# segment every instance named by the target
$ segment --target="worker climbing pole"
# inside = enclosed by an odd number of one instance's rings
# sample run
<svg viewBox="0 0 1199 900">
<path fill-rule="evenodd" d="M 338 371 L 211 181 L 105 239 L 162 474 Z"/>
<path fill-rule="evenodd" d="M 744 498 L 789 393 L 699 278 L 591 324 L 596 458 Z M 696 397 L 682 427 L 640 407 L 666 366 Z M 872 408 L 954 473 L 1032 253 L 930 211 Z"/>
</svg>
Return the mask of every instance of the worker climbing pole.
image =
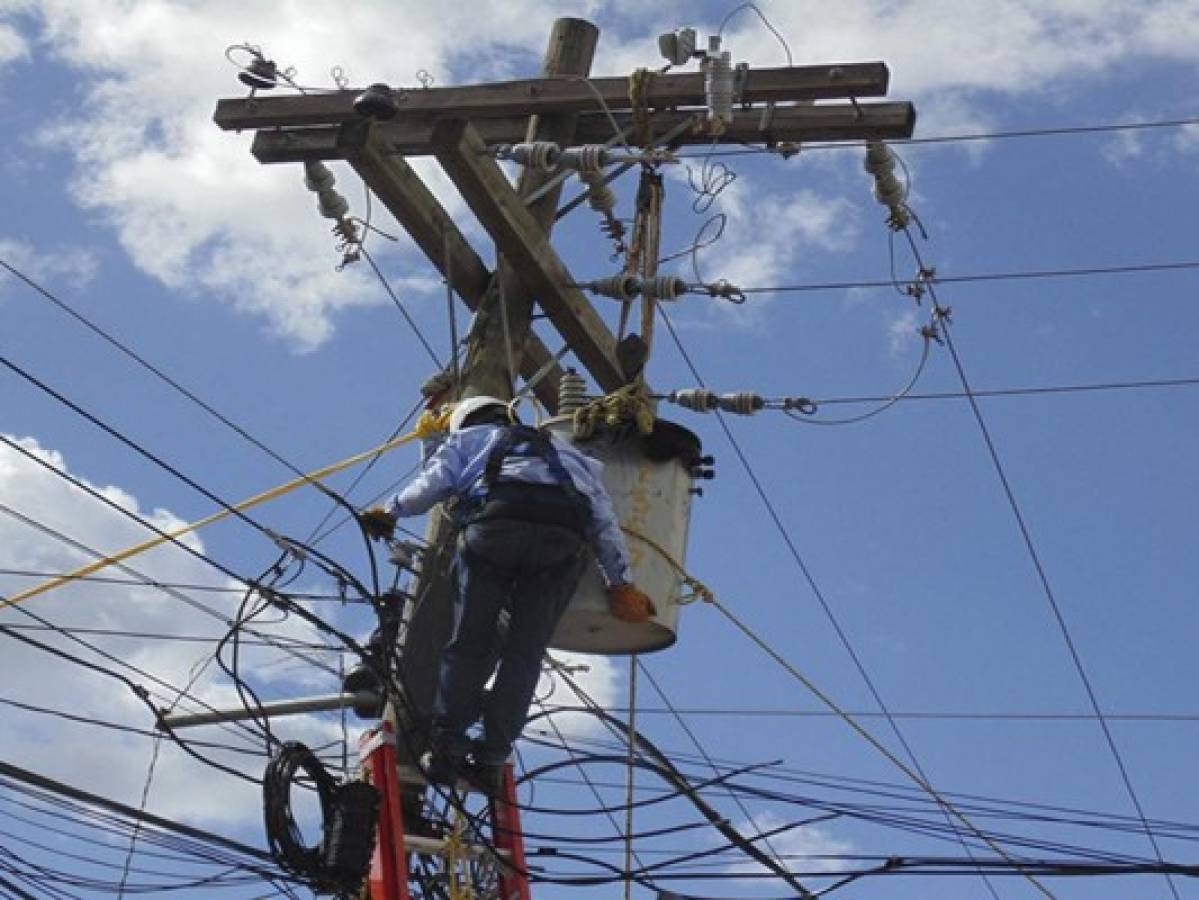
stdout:
<svg viewBox="0 0 1199 900">
<path fill-rule="evenodd" d="M 702 50 L 691 28 L 660 37 L 659 46 L 672 67 L 699 62 L 698 72 L 635 71 L 627 78 L 588 78 L 599 31 L 589 22 L 562 18 L 553 27 L 540 80 L 402 91 L 379 82 L 364 90 L 284 98 L 262 96 L 276 81 L 277 68 L 258 51 L 242 79 L 252 95 L 219 104 L 216 120 L 223 129 L 257 129 L 254 154 L 264 163 L 302 162 L 323 216 L 332 219 L 344 266 L 361 257 L 365 228 L 353 219 L 322 160 L 345 159 L 441 272 L 448 288 L 476 312 L 461 347 L 451 311 L 452 360 L 423 387 L 426 409 L 412 436 L 425 440 L 425 455 L 472 442 L 483 471 L 454 471 L 453 484 L 435 484 L 426 471 L 389 505 L 360 516 L 365 532 L 387 539 L 398 515 L 422 514 L 434 501 L 457 495 L 455 511 L 433 511 L 422 547 L 392 540 L 392 562 L 415 573 L 407 589 L 371 597 L 381 627 L 345 687 L 360 713 L 380 720 L 362 738 L 360 783 L 374 786 L 370 794 L 329 781 L 325 840 L 300 854 L 316 866 L 313 883 L 341 891 L 354 873 L 321 882 L 335 848 L 347 869 L 361 859 L 363 810 L 378 808 L 369 873 L 362 871 L 370 900 L 474 896 L 529 900 L 531 878 L 526 866 L 515 774 L 508 753 L 523 721 L 529 676 L 535 684 L 544 647 L 629 656 L 670 647 L 677 639 L 679 608 L 696 583 L 682 572 L 691 504 L 713 468 L 694 433 L 655 415 L 663 399 L 697 411 L 718 408 L 747 414 L 767 407 L 808 413 L 800 397 L 781 401 L 687 390 L 655 395 L 646 378 L 660 305 L 693 294 L 742 302 L 737 286 L 659 273 L 665 200 L 663 172 L 678 145 L 755 142 L 795 147 L 808 138 L 874 139 L 911 134 L 910 104 L 862 105 L 857 98 L 885 92 L 887 77 L 883 64 L 781 68 L 761 73 L 736 65 L 715 35 Z M 501 552 L 485 544 L 492 515 L 538 535 L 526 544 L 548 554 L 550 529 L 595 535 L 575 522 L 605 523 L 595 549 L 601 566 L 555 576 L 567 589 L 562 606 L 537 617 L 551 626 L 538 639 L 520 691 L 508 692 L 502 667 L 493 694 L 515 697 L 507 711 L 476 698 L 482 684 L 458 692 L 471 640 L 462 623 L 482 595 L 468 555 Z M 600 217 L 603 236 L 623 259 L 616 271 L 582 282 L 570 273 L 548 240 L 555 221 L 585 200 Z M 407 155 L 434 155 L 497 248 L 497 267 L 490 270 L 398 150 Z M 599 388 L 593 397 L 582 375 L 562 368 L 531 327 L 535 301 Z M 640 170 L 629 229 L 617 212 L 620 199 L 611 182 L 630 167 Z M 534 393 L 551 414 L 538 429 L 517 426 L 518 408 L 509 400 Z M 620 302 L 615 334 L 582 293 L 582 288 Z M 838 107 L 775 104 L 837 97 L 853 101 Z M 515 602 L 505 652 L 524 634 Z M 561 192 L 574 175 L 586 191 L 563 206 Z M 465 730 L 481 705 L 483 733 L 471 744 Z M 502 158 L 521 166 L 515 187 L 496 164 Z M 624 879 L 627 895 L 634 883 L 628 838 Z M 276 788 L 298 769 L 279 766 Z M 628 724 L 630 760 L 636 754 L 632 722 Z M 279 802 L 276 830 L 288 822 Z M 494 617 L 480 627 L 493 639 Z M 641 315 L 633 333 L 633 303 Z"/>
</svg>

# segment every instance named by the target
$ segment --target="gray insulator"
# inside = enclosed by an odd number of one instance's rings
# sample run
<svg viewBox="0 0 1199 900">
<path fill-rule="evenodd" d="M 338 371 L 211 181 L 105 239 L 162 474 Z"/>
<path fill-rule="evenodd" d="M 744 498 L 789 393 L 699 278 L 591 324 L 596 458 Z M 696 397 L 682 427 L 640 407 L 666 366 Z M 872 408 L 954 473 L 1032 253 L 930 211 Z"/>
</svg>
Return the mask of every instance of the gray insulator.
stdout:
<svg viewBox="0 0 1199 900">
<path fill-rule="evenodd" d="M 666 398 L 671 402 L 696 412 L 709 412 L 719 407 L 719 397 L 711 391 L 700 388 L 694 388 L 675 391 L 671 392 Z"/>
<path fill-rule="evenodd" d="M 717 401 L 721 410 L 741 415 L 749 415 L 764 408 L 765 402 L 761 396 L 750 392 L 725 393 L 718 397 Z"/>
<path fill-rule="evenodd" d="M 875 179 L 874 196 L 879 203 L 888 207 L 891 213 L 891 223 L 893 227 L 902 228 L 910 221 L 911 214 L 906 205 L 906 188 L 895 175 L 896 157 L 885 143 L 878 141 L 870 141 L 867 146 L 864 168 Z"/>
<path fill-rule="evenodd" d="M 649 298 L 672 301 L 676 299 L 687 290 L 687 284 L 683 279 L 676 276 L 664 275 L 659 275 L 642 282 L 641 287 L 642 295 Z"/>
<path fill-rule="evenodd" d="M 581 172 L 580 177 L 588 187 L 588 199 L 589 205 L 592 209 L 602 213 L 612 212 L 615 208 L 617 199 L 613 190 L 604 180 L 600 173 L 585 173 Z"/>
<path fill-rule="evenodd" d="M 304 165 L 305 173 L 305 185 L 310 191 L 317 192 L 327 189 L 332 188 L 336 181 L 332 172 L 321 161 L 306 161 Z"/>
<path fill-rule="evenodd" d="M 639 294 L 641 289 L 641 283 L 636 276 L 626 273 L 622 273 L 587 283 L 585 287 L 593 293 L 627 302 Z"/>
<path fill-rule="evenodd" d="M 881 171 L 892 171 L 896 162 L 893 153 L 885 143 L 878 141 L 867 142 L 866 155 L 864 162 L 864 169 L 876 178 Z"/>
<path fill-rule="evenodd" d="M 585 378 L 572 369 L 567 369 L 560 379 L 559 386 L 559 400 L 558 415 L 570 415 L 585 406 L 588 401 Z"/>
<path fill-rule="evenodd" d="M 709 122 L 718 122 L 726 126 L 733 122 L 734 74 L 729 50 L 708 55 L 703 64 L 706 104 L 708 108 L 707 118 Z"/>
<path fill-rule="evenodd" d="M 342 195 L 331 188 L 325 188 L 318 191 L 318 209 L 321 215 L 327 218 L 339 220 L 346 216 L 349 208 L 348 203 Z"/>
<path fill-rule="evenodd" d="M 600 173 L 608 163 L 610 154 L 607 148 L 601 144 L 593 144 L 570 148 L 561 152 L 557 160 L 559 167 L 573 170 L 583 173 Z"/>
<path fill-rule="evenodd" d="M 558 145 L 552 142 L 538 141 L 539 142 L 520 143 L 513 145 L 509 145 L 501 149 L 502 157 L 512 160 L 526 166 L 544 171 L 553 171 L 556 167 L 561 151 Z"/>
<path fill-rule="evenodd" d="M 902 204 L 904 197 L 904 187 L 893 174 L 888 172 L 877 178 L 874 190 L 874 194 L 879 203 L 892 207 Z"/>
</svg>

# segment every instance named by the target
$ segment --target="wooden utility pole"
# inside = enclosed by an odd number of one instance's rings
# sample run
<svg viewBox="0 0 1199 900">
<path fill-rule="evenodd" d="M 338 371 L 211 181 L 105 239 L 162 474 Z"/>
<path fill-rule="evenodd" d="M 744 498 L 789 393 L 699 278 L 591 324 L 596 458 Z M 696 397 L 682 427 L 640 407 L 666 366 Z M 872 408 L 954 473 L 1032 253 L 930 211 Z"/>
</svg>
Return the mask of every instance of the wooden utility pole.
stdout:
<svg viewBox="0 0 1199 900">
<path fill-rule="evenodd" d="M 256 131 L 252 153 L 265 164 L 337 159 L 348 161 L 475 314 L 458 396 L 511 396 L 515 376 L 549 371 L 534 389 L 546 408 L 555 411 L 560 370 L 551 351 L 530 329 L 536 302 L 572 352 L 605 392 L 627 383 L 611 329 L 581 290 L 550 242 L 551 226 L 573 203 L 558 207 L 563 183 L 552 174 L 527 168 L 513 187 L 489 151 L 493 145 L 538 140 L 562 145 L 602 143 L 613 138 L 612 127 L 642 131 L 637 142 L 669 140 L 670 145 L 728 143 L 787 147 L 813 141 L 884 140 L 911 136 L 916 113 L 907 102 L 862 102 L 862 98 L 885 96 L 889 75 L 883 62 L 743 69 L 736 78 L 734 108 L 719 133 L 700 126 L 709 103 L 704 74 L 696 71 L 587 79 L 599 32 L 594 25 L 574 18 L 555 22 L 540 78 L 391 92 L 398 111 L 389 121 L 372 121 L 355 114 L 356 89 L 285 97 L 263 95 L 219 101 L 214 120 L 223 129 Z M 453 585 L 447 573 L 453 549 L 443 516 L 434 515 L 402 659 L 412 721 L 405 723 L 419 747 L 434 691 L 441 650 L 448 636 Z M 404 156 L 435 155 L 497 247 L 499 263 L 492 273 Z"/>
<path fill-rule="evenodd" d="M 468 352 L 459 395 L 464 397 L 487 395 L 508 399 L 513 396 L 514 378 L 519 371 L 531 325 L 534 299 L 512 260 L 501 252 L 493 289 L 482 297 L 469 335 Z M 414 608 L 401 656 L 407 707 L 414 715 L 417 744 L 423 744 L 420 728 L 430 711 L 436 686 L 441 650 L 448 639 L 451 626 L 452 600 L 456 588 L 449 565 L 453 552 L 453 529 L 445 516 L 434 515 L 425 534 L 430 547 L 438 549 L 425 558 L 417 594 L 425 599 Z M 543 76 L 585 76 L 589 73 L 598 38 L 598 30 L 592 23 L 565 17 L 554 22 L 543 67 Z M 575 115 L 570 112 L 531 117 L 527 126 L 527 139 L 569 143 L 573 137 Z M 545 240 L 552 226 L 561 187 L 549 191 L 526 210 L 522 201 L 520 211 L 531 218 Z M 542 186 L 550 177 L 545 173 L 525 168 L 515 192 L 523 198 Z M 489 163 L 499 171 L 493 160 L 480 154 L 477 162 Z M 463 127 L 464 123 L 452 119 L 443 125 Z M 510 360 L 516 372 L 509 373 Z M 504 187 L 512 191 L 505 178 Z"/>
</svg>

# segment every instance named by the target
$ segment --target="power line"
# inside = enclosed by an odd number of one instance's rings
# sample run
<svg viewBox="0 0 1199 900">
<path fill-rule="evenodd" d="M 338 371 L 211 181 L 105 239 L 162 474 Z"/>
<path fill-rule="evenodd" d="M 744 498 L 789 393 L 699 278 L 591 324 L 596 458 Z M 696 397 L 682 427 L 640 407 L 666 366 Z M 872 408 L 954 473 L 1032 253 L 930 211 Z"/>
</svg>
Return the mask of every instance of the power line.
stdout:
<svg viewBox="0 0 1199 900">
<path fill-rule="evenodd" d="M 171 543 L 195 558 L 213 567 L 244 585 L 249 590 L 259 590 L 261 585 L 243 576 L 179 539 L 168 535 L 152 523 L 61 469 L 58 468 L 0 433 L 0 442 L 15 450 L 90 496 L 159 535 L 168 538 Z M 217 619 L 227 626 L 231 624 L 229 619 L 180 591 L 160 584 L 124 563 L 117 563 L 118 569 L 139 578 L 146 578 L 147 583 L 161 590 L 168 595 L 209 616 Z M 104 554 L 73 539 L 1 503 L 0 511 L 68 545 L 87 553 L 97 559 L 104 559 Z M 331 672 L 335 671 L 293 649 L 287 650 L 296 657 Z M 255 630 L 254 636 L 270 641 L 271 637 Z"/>
<path fill-rule="evenodd" d="M 115 577 L 92 574 L 76 576 L 71 580 L 84 582 L 162 588 L 168 588 L 206 593 L 227 594 L 243 594 L 246 588 L 218 585 Z M 17 568 L 0 568 L 0 575 L 35 578 L 57 578 L 72 574 L 68 572 Z M 296 599 L 320 601 L 355 602 L 350 598 L 344 598 L 338 595 L 322 593 L 289 592 L 290 596 Z"/>
<path fill-rule="evenodd" d="M 1035 270 L 1023 270 L 955 275 L 937 274 L 929 279 L 922 279 L 921 284 L 936 284 L 993 282 L 1081 277 L 1099 277 L 1112 275 L 1158 273 L 1199 269 L 1199 259 L 1172 262 Z M 792 293 L 855 289 L 895 289 L 896 281 L 892 279 L 813 283 L 801 283 L 770 286 L 753 286 L 740 289 L 745 294 Z"/>
<path fill-rule="evenodd" d="M 0 257 L 0 266 L 24 283 L 41 296 L 115 348 L 238 435 L 299 477 L 306 477 L 306 473 L 193 392 L 126 344 L 86 317 L 44 286 Z M 319 481 L 312 481 L 313 486 L 334 500 L 335 504 L 345 504 L 341 496 Z M 373 461 L 359 474 L 346 493 L 351 492 L 371 468 Z M 398 306 L 400 302 L 376 268 L 376 273 Z M 424 345 L 428 347 L 428 343 L 409 317 L 409 322 Z M 368 260 L 374 268 L 374 261 L 368 256 Z M 401 308 L 407 318 L 407 313 Z"/>
<path fill-rule="evenodd" d="M 372 255 L 360 246 L 359 249 L 362 256 L 366 259 L 379 282 L 420 342 L 433 362 L 439 369 L 443 368 L 443 364 L 432 347 L 411 316 L 400 301 L 397 295 L 378 267 Z"/>
<path fill-rule="evenodd" d="M 1177 118 L 1132 122 L 1016 129 L 891 139 L 887 143 L 898 145 L 913 145 L 976 142 L 987 140 L 1117 133 L 1121 132 L 1193 127 L 1199 125 L 1199 118 Z M 815 142 L 802 144 L 802 151 L 812 150 L 858 148 L 864 146 L 864 141 L 848 142 Z M 762 147 L 747 147 L 740 150 L 718 151 L 708 155 L 728 157 L 779 153 L 777 149 Z M 677 153 L 678 158 L 697 158 L 699 153 Z"/>
<path fill-rule="evenodd" d="M 266 454 L 297 475 L 304 475 L 301 470 L 239 425 L 134 350 L 129 346 L 92 321 L 38 282 L 0 257 L 0 266 L 44 298 L 197 406 Z"/>
<path fill-rule="evenodd" d="M 974 829 L 972 823 L 945 801 L 933 787 L 897 722 L 892 718 L 885 702 L 803 558 L 764 487 L 721 413 L 716 410 L 717 421 L 797 566 L 866 686 L 913 765 L 915 772 L 909 770 L 879 742 L 852 719 L 845 719 L 858 733 L 865 737 L 933 796 L 942 807 L 947 820 L 952 815 L 969 828 Z M 702 387 L 706 385 L 664 310 L 658 308 L 676 347 L 693 376 Z M 750 637 L 759 640 L 744 626 L 721 606 L 721 611 Z M 762 645 L 766 652 L 794 674 L 799 674 L 768 647 Z M 1051 896 L 1047 890 L 1031 877 L 1029 881 L 1044 894 Z M 983 875 L 983 880 L 993 897 L 998 898 L 994 888 Z M 1002 854 L 1002 849 L 992 844 L 992 849 Z M 963 850 L 969 852 L 963 840 Z"/>
<path fill-rule="evenodd" d="M 1122 755 L 1099 703 L 1097 695 L 1084 666 L 1019 505 L 980 407 L 974 396 L 953 336 L 948 315 L 943 315 L 945 343 L 979 429 L 988 455 L 1001 485 L 1003 492 L 1052 613 L 1116 765 L 1126 791 L 1143 825 L 1145 834 L 1153 848 L 1159 863 L 1166 864 L 1156 837 L 1149 827 L 1144 810 Z M 922 271 L 928 271 L 918 244 L 909 228 L 904 227 L 903 231 L 916 262 Z M 930 298 L 937 310 L 943 310 L 934 283 L 926 283 Z M 1173 878 L 1166 873 L 1167 884 L 1175 900 L 1180 900 Z"/>
<path fill-rule="evenodd" d="M 902 400 L 932 400 L 965 399 L 971 396 L 976 397 L 1029 396 L 1175 387 L 1199 385 L 1199 378 L 1176 378 L 1118 382 L 1104 382 L 1088 384 L 1035 386 L 1018 388 L 973 389 L 971 393 L 957 392 L 910 393 L 898 398 Z M 817 399 L 811 401 L 818 406 L 842 404 L 875 403 L 893 399 L 889 397 L 860 396 Z"/>
<path fill-rule="evenodd" d="M 1092 722 L 1099 718 L 1092 713 L 1027 712 L 892 711 L 891 716 L 898 720 L 1004 722 Z M 756 708 L 752 707 L 726 708 L 701 707 L 689 708 L 637 706 L 637 714 L 747 718 L 838 718 L 837 714 L 827 709 L 800 710 L 779 708 Z M 1199 713 L 1105 713 L 1104 717 L 1110 721 L 1164 723 L 1199 722 Z M 846 711 L 853 718 L 886 718 L 885 714 L 878 711 Z M 617 715 L 627 713 L 627 707 L 605 706 L 604 711 Z M 568 710 L 574 707 L 550 705 L 546 708 Z"/>
<path fill-rule="evenodd" d="M 113 800 L 68 785 L 0 760 L 0 777 L 11 779 L 46 792 L 97 808 L 131 821 L 140 821 L 145 825 L 230 851 L 273 869 L 276 864 L 269 853 L 226 837 L 150 813 L 140 811 Z"/>
<path fill-rule="evenodd" d="M 44 630 L 55 631 L 66 635 L 79 634 L 96 636 L 185 643 L 218 643 L 224 635 L 198 635 L 97 628 L 88 628 L 56 625 L 46 626 L 24 623 L 10 623 L 9 627 L 19 630 L 39 631 Z M 328 644 L 324 644 L 271 635 L 271 640 L 250 640 L 243 638 L 239 642 L 244 646 L 267 647 L 280 650 L 300 649 L 335 652 L 342 652 L 344 648 Z"/>
</svg>

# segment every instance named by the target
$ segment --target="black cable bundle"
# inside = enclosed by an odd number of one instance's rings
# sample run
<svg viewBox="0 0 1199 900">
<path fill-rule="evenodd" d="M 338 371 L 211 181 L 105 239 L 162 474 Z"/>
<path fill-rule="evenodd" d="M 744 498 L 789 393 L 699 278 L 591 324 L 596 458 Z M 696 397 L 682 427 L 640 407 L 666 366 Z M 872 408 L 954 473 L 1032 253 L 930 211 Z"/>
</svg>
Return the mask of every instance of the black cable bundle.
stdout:
<svg viewBox="0 0 1199 900">
<path fill-rule="evenodd" d="M 285 870 L 310 882 L 316 892 L 346 896 L 356 892 L 366 874 L 374 845 L 379 799 L 377 789 L 363 782 L 337 783 L 310 749 L 300 742 L 288 741 L 279 747 L 264 773 L 264 819 L 269 846 L 274 857 Z M 317 791 L 322 813 L 322 840 L 318 845 L 306 846 L 291 810 L 291 789 L 300 770 L 309 777 Z"/>
</svg>

